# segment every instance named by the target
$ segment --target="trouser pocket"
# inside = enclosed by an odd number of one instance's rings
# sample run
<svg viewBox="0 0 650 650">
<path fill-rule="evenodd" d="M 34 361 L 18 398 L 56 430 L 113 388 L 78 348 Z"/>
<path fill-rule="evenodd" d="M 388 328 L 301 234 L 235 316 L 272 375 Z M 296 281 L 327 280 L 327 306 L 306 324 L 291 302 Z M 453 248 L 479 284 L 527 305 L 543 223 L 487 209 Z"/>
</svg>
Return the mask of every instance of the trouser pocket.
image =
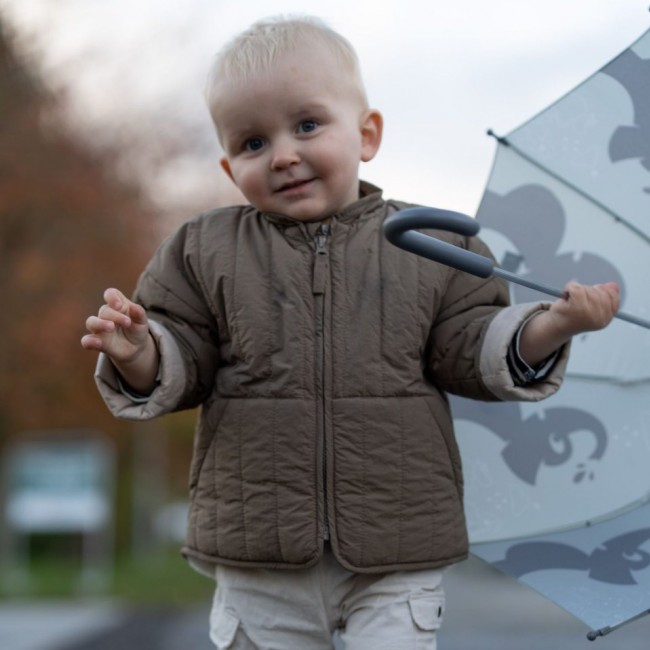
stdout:
<svg viewBox="0 0 650 650">
<path fill-rule="evenodd" d="M 439 629 L 442 623 L 445 606 L 445 598 L 444 594 L 434 593 L 431 594 L 425 593 L 423 594 L 411 595 L 408 600 L 409 607 L 412 619 L 417 628 L 424 631 L 434 631 Z"/>
</svg>

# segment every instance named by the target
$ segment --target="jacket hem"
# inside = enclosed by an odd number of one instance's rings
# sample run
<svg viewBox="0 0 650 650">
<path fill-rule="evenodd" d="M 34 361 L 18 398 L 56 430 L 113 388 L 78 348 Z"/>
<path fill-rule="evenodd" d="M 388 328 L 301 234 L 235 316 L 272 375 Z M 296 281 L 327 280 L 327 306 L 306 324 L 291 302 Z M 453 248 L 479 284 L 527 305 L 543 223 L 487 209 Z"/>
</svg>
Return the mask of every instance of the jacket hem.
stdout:
<svg viewBox="0 0 650 650">
<path fill-rule="evenodd" d="M 321 543 L 317 553 L 313 557 L 302 563 L 292 563 L 280 561 L 263 561 L 241 560 L 206 554 L 185 545 L 181 550 L 181 553 L 190 564 L 194 568 L 199 572 L 213 577 L 216 566 L 221 565 L 243 568 L 260 569 L 277 569 L 298 570 L 311 568 L 317 564 L 322 557 L 323 547 Z"/>
<path fill-rule="evenodd" d="M 322 556 L 323 549 L 322 544 L 317 554 L 311 559 L 303 563 L 296 563 L 261 561 L 246 561 L 209 555 L 186 546 L 182 548 L 181 553 L 193 568 L 199 572 L 210 577 L 214 577 L 216 566 L 221 565 L 243 568 L 260 569 L 300 570 L 311 568 L 319 562 Z M 363 574 L 379 574 L 400 571 L 435 569 L 441 569 L 468 559 L 468 552 L 437 560 L 396 563 L 362 566 L 357 566 L 348 562 L 341 557 L 337 549 L 332 544 L 332 551 L 337 562 L 345 569 L 354 573 Z"/>
</svg>

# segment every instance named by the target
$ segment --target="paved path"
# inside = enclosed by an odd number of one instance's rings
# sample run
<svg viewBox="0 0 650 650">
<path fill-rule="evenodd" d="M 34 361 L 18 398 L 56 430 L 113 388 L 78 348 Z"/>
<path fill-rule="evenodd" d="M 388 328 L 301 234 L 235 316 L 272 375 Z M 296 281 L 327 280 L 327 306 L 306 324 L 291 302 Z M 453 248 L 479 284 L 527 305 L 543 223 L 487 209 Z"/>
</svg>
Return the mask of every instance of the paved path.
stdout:
<svg viewBox="0 0 650 650">
<path fill-rule="evenodd" d="M 531 590 L 503 576 L 478 560 L 472 559 L 466 563 L 449 571 L 446 582 L 448 611 L 440 636 L 439 649 L 446 650 L 643 650 L 650 647 L 650 616 L 591 643 L 586 639 L 587 627 Z M 37 603 L 0 601 L 0 650 L 215 650 L 208 639 L 207 622 L 209 604 L 189 609 L 167 608 L 139 608 L 130 610 L 118 603 L 95 601 L 88 603 Z"/>
<path fill-rule="evenodd" d="M 0 649 L 5 650 L 53 650 L 60 645 L 64 647 L 81 639 L 104 633 L 121 625 L 125 617 L 119 608 L 108 603 L 95 603 L 91 604 L 63 602 L 0 601 Z"/>
</svg>

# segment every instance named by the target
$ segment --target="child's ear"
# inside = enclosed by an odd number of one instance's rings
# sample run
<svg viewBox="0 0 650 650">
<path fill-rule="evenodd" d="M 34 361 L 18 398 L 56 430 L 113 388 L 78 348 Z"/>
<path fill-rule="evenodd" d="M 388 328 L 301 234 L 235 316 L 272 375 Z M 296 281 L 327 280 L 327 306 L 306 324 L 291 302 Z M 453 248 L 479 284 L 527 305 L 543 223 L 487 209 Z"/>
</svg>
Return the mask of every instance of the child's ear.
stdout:
<svg viewBox="0 0 650 650">
<path fill-rule="evenodd" d="M 360 127 L 362 140 L 361 153 L 361 162 L 367 162 L 373 159 L 379 148 L 381 143 L 383 130 L 383 118 L 380 112 L 375 109 L 369 109 L 362 115 Z"/>
<path fill-rule="evenodd" d="M 236 184 L 235 180 L 233 176 L 229 162 L 226 157 L 222 157 L 220 160 L 220 165 L 222 168 L 226 173 L 231 180 Z"/>
</svg>

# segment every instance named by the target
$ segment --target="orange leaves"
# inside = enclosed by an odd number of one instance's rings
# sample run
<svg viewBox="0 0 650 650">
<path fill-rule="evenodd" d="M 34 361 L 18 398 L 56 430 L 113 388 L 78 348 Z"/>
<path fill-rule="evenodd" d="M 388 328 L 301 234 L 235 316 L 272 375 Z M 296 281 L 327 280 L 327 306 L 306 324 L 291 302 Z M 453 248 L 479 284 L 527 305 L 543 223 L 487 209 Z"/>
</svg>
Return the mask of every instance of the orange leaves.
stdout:
<svg viewBox="0 0 650 650">
<path fill-rule="evenodd" d="M 152 220 L 135 188 L 117 185 L 110 171 L 111 160 L 101 160 L 49 121 L 45 131 L 40 117 L 53 101 L 15 60 L 0 31 L 0 438 L 29 429 L 65 427 L 117 428 L 114 421 L 98 398 L 92 376 L 96 356 L 81 349 L 80 342 L 86 317 L 98 309 L 104 287 L 112 285 L 130 292 L 154 245 L 150 233 Z"/>
</svg>

